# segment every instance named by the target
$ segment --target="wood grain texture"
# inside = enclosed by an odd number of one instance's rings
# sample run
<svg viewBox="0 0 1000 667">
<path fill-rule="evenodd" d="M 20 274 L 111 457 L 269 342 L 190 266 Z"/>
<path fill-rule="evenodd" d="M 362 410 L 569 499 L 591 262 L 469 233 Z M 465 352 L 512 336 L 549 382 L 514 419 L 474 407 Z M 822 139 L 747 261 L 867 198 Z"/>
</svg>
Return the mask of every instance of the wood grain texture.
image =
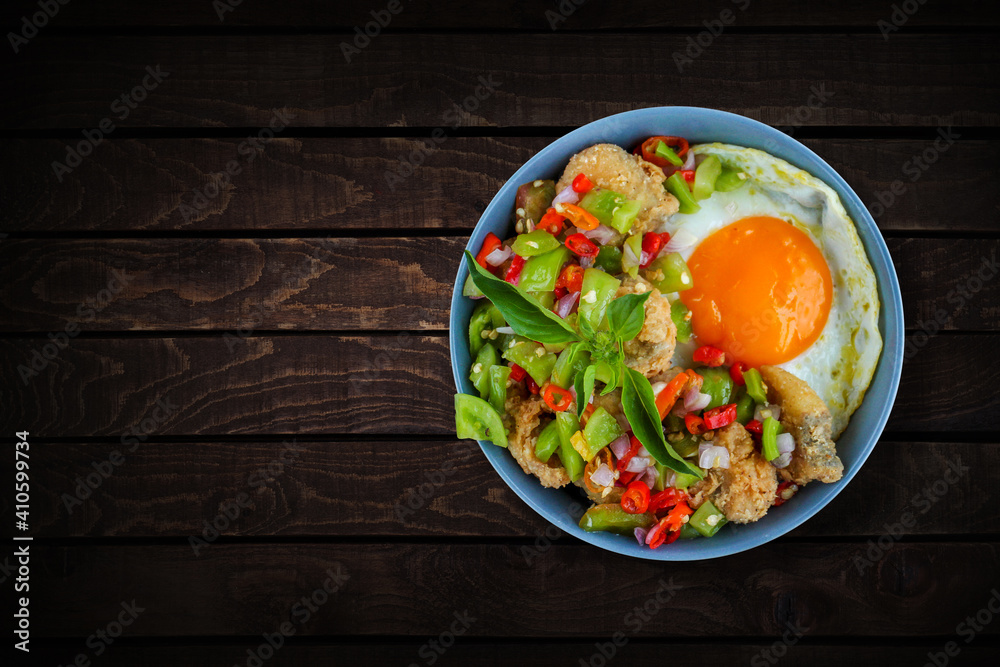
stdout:
<svg viewBox="0 0 1000 667">
<path fill-rule="evenodd" d="M 265 663 L 270 667 L 299 667 L 303 665 L 350 665 L 354 664 L 395 665 L 425 664 L 434 655 L 437 667 L 546 667 L 576 664 L 598 653 L 600 644 L 609 652 L 610 631 L 597 640 L 550 643 L 491 642 L 464 637 L 442 654 L 436 652 L 423 641 L 373 638 L 369 643 L 301 644 L 293 637 Z M 796 641 L 792 633 L 787 637 L 796 642 L 787 649 L 779 643 L 784 632 L 776 632 L 772 641 L 755 643 L 724 643 L 714 640 L 698 643 L 682 639 L 671 641 L 632 640 L 615 650 L 614 659 L 623 663 L 649 665 L 662 663 L 665 658 L 700 661 L 706 664 L 730 665 L 747 664 L 756 657 L 757 665 L 780 664 L 766 661 L 768 657 L 784 666 L 842 667 L 861 655 L 874 663 L 891 665 L 896 664 L 921 665 L 926 663 L 928 653 L 942 653 L 945 642 L 911 638 L 900 643 L 864 644 L 815 642 L 807 635 Z M 215 645 L 196 644 L 187 646 L 178 640 L 135 647 L 120 641 L 100 658 L 102 667 L 133 667 L 140 664 L 146 667 L 218 667 L 222 665 L 246 665 L 249 650 L 256 650 L 262 640 L 255 636 L 241 643 L 231 640 Z M 981 638 L 970 646 L 960 640 L 961 665 L 993 665 L 998 651 L 989 638 Z M 45 664 L 69 664 L 80 649 L 76 647 L 31 649 Z"/>
<path fill-rule="evenodd" d="M 266 433 L 454 434 L 453 383 L 446 338 L 401 334 L 397 336 L 225 336 L 172 338 L 74 339 L 62 352 L 44 338 L 0 340 L 0 371 L 12 381 L 0 390 L 1 405 L 9 406 L 0 416 L 0 431 L 30 430 L 36 437 L 109 435 L 117 437 L 143 427 L 161 436 Z M 1000 397 L 994 390 L 1000 380 L 996 334 L 952 334 L 929 337 L 917 333 L 905 341 L 888 341 L 889 346 L 907 345 L 907 358 L 888 430 L 911 432 L 996 432 L 995 416 Z M 22 383 L 17 379 L 32 360 L 42 369 Z M 57 355 L 52 361 L 39 358 L 46 352 Z M 173 405 L 168 414 L 158 400 Z"/>
<path fill-rule="evenodd" d="M 475 619 L 466 636 L 575 637 L 607 636 L 616 629 L 640 637 L 777 636 L 793 621 L 812 638 L 841 635 L 914 637 L 952 635 L 957 624 L 987 604 L 1000 574 L 1000 554 L 996 543 L 895 543 L 876 565 L 859 574 L 852 561 L 864 552 L 864 544 L 773 543 L 738 555 L 701 562 L 660 563 L 627 558 L 586 545 L 555 545 L 527 562 L 518 546 L 484 545 L 356 544 L 211 545 L 196 556 L 187 545 L 103 547 L 48 546 L 38 542 L 32 546 L 37 562 L 47 563 L 45 575 L 32 580 L 33 609 L 60 609 L 59 614 L 34 616 L 36 637 L 85 635 L 94 631 L 94 618 L 112 618 L 123 601 L 134 601 L 146 610 L 129 629 L 129 637 L 193 635 L 256 635 L 272 631 L 294 616 L 295 604 L 323 584 L 329 570 L 346 572 L 350 578 L 330 599 L 296 627 L 298 635 L 350 636 L 380 634 L 436 637 L 466 611 Z M 675 589 L 669 604 L 642 623 L 635 614 L 670 578 Z M 992 623 L 981 634 L 996 637 L 1000 629 Z M 565 619 L 568 608 L 574 608 L 572 624 Z"/>
<path fill-rule="evenodd" d="M 87 331 L 226 330 L 447 330 L 454 281 L 466 237 L 424 238 L 62 240 L 8 240 L 0 245 L 0 263 L 7 277 L 0 291 L 0 332 L 45 332 L 62 330 L 70 322 Z M 889 239 L 888 244 L 899 278 L 907 323 L 910 329 L 984 331 L 1000 330 L 999 240 L 991 239 Z M 105 291 L 123 281 L 119 293 Z"/>
<path fill-rule="evenodd" d="M 275 36 L 259 35 L 201 36 L 49 37 L 49 48 L 28 50 L 0 80 L 8 94 L 0 102 L 0 123 L 7 128 L 97 127 L 103 118 L 130 127 L 262 127 L 273 122 L 276 108 L 295 115 L 289 122 L 296 127 L 477 126 L 574 126 L 629 109 L 680 103 L 738 112 L 777 126 L 792 123 L 801 108 L 802 125 L 942 126 L 947 125 L 993 126 L 1000 122 L 996 101 L 1000 83 L 993 75 L 1000 58 L 1000 47 L 992 35 L 973 33 L 957 39 L 947 35 L 897 34 L 888 42 L 879 34 L 855 35 L 831 34 L 723 35 L 687 66 L 677 67 L 673 54 L 687 49 L 692 35 L 660 34 L 494 34 L 384 34 L 348 64 L 335 37 L 308 35 Z M 110 105 L 142 82 L 147 64 L 170 74 L 125 118 Z M 814 90 L 821 90 L 826 102 L 819 103 Z M 480 78 L 495 86 L 491 94 Z"/>
<path fill-rule="evenodd" d="M 159 537 L 200 535 L 243 495 L 240 515 L 219 530 L 224 536 L 420 536 L 539 537 L 550 525 L 526 505 L 502 482 L 473 441 L 411 442 L 407 441 L 319 442 L 289 438 L 281 443 L 244 442 L 146 443 L 134 449 L 118 444 L 43 444 L 33 448 L 32 530 L 35 537 Z M 1000 535 L 1000 517 L 992 508 L 1000 501 L 993 474 L 1000 462 L 1000 446 L 993 444 L 937 444 L 881 441 L 855 479 L 823 511 L 790 534 L 798 538 L 877 536 L 909 512 L 916 520 L 903 529 L 907 536 L 961 534 Z M 549 492 L 582 498 L 575 489 Z M 13 507 L 8 507 L 2 517 L 13 524 Z"/>
<path fill-rule="evenodd" d="M 329 229 L 340 234 L 350 230 L 431 228 L 472 229 L 487 204 L 503 184 L 526 161 L 556 137 L 450 137 L 431 152 L 418 151 L 430 137 L 424 138 L 277 138 L 248 153 L 244 139 L 116 139 L 114 133 L 60 181 L 53 172 L 52 162 L 65 162 L 68 148 L 83 139 L 0 139 L 0 151 L 10 157 L 0 165 L 0 197 L 7 205 L 1 225 L 4 231 L 171 231 L 182 230 Z M 998 210 L 989 197 L 955 195 L 990 191 L 998 142 L 960 139 L 943 153 L 933 153 L 934 140 L 804 139 L 804 143 L 834 167 L 878 215 L 876 221 L 882 230 L 943 231 L 972 233 L 997 230 Z M 241 171 L 220 187 L 216 196 L 206 198 L 231 159 Z M 386 173 L 407 173 L 402 166 L 411 154 L 422 161 L 407 178 L 397 181 L 386 177 Z M 891 194 L 896 180 L 904 189 L 901 195 Z M 888 208 L 874 205 L 893 197 Z M 923 161 L 925 150 L 934 162 Z"/>
<path fill-rule="evenodd" d="M 557 30 L 610 30 L 628 28 L 652 28 L 703 27 L 702 21 L 717 19 L 724 9 L 732 10 L 734 27 L 792 26 L 803 29 L 813 26 L 850 26 L 872 30 L 879 20 L 891 21 L 893 9 L 861 0 L 851 0 L 823 6 L 804 0 L 773 0 L 763 3 L 749 3 L 742 0 L 708 0 L 697 3 L 665 3 L 643 0 L 630 2 L 617 7 L 595 2 L 562 3 L 576 10 L 567 14 L 565 21 L 549 18 L 547 12 L 560 16 L 560 3 L 556 0 L 511 0 L 481 4 L 471 11 L 466 3 L 452 1 L 429 4 L 400 2 L 401 11 L 392 17 L 387 29 L 502 29 L 551 30 L 553 22 Z M 159 4 L 140 9 L 126 0 L 75 0 L 58 14 L 60 28 L 103 26 L 213 26 L 222 29 L 242 26 L 352 29 L 373 20 L 371 12 L 382 12 L 388 3 L 335 3 L 311 0 L 289 4 L 273 0 L 233 4 L 233 11 L 218 11 L 211 4 L 197 0 Z M 948 4 L 926 3 L 903 24 L 908 31 L 929 26 L 968 26 L 983 27 L 1000 23 L 996 5 L 985 0 L 962 0 Z M 15 17 L 38 10 L 35 4 L 28 0 L 13 1 L 10 12 Z"/>
<path fill-rule="evenodd" d="M 172 330 L 360 330 L 447 329 L 453 285 L 466 238 L 341 238 L 333 239 L 193 239 L 187 240 L 31 241 L 9 240 L 0 245 L 0 263 L 8 277 L 0 293 L 0 330 L 62 330 L 71 320 L 87 331 Z M 108 291 L 108 284 L 124 286 L 116 295 Z"/>
</svg>

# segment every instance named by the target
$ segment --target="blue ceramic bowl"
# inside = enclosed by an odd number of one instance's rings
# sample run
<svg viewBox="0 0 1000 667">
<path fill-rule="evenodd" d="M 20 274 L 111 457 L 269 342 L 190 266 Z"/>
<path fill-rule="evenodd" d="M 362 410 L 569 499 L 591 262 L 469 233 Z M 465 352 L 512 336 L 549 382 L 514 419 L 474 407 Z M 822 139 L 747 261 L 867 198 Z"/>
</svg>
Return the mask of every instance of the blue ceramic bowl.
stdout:
<svg viewBox="0 0 1000 667">
<path fill-rule="evenodd" d="M 473 232 L 467 247 L 475 254 L 490 231 L 505 239 L 511 232 L 513 202 L 518 185 L 535 179 L 558 178 L 570 156 L 593 144 L 607 142 L 630 147 L 650 136 L 666 134 L 685 137 L 692 143 L 721 142 L 761 149 L 809 172 L 835 189 L 855 223 L 877 278 L 881 306 L 879 326 L 885 345 L 870 388 L 838 442 L 838 452 L 845 465 L 843 478 L 835 484 L 809 483 L 791 502 L 755 523 L 742 526 L 729 524 L 711 539 L 681 540 L 655 551 L 640 545 L 630 536 L 585 532 L 576 525 L 581 506 L 589 506 L 575 486 L 561 489 L 542 488 L 537 479 L 524 473 L 508 451 L 480 440 L 481 449 L 502 478 L 527 504 L 561 530 L 591 544 L 621 554 L 654 560 L 677 561 L 713 558 L 733 554 L 764 544 L 794 529 L 827 505 L 855 476 L 871 452 L 888 419 L 897 390 L 903 359 L 903 319 L 900 292 L 891 257 L 871 215 L 852 189 L 825 161 L 794 139 L 769 126 L 742 116 L 711 109 L 688 107 L 658 107 L 625 112 L 587 124 L 550 144 L 527 162 L 503 186 L 486 209 Z M 477 394 L 468 378 L 471 363 L 466 331 L 474 302 L 461 294 L 468 270 L 463 261 L 455 281 L 450 320 L 450 345 L 452 366 L 458 392 Z"/>
</svg>

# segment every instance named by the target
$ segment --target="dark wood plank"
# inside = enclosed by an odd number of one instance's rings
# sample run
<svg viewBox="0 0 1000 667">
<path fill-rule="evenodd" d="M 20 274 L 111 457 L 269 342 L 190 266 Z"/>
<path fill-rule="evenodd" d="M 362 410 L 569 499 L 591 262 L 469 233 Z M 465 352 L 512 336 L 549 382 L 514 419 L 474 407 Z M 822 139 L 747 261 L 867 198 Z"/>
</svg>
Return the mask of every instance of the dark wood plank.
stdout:
<svg viewBox="0 0 1000 667">
<path fill-rule="evenodd" d="M 37 537 L 159 537 L 201 535 L 226 507 L 241 506 L 240 515 L 220 531 L 226 536 L 441 536 L 534 537 L 544 534 L 548 524 L 508 490 L 473 442 L 318 442 L 289 438 L 283 443 L 148 443 L 134 449 L 117 444 L 43 444 L 33 448 L 32 531 Z M 999 500 L 993 473 L 1000 464 L 1000 446 L 992 444 L 944 444 L 881 442 L 853 482 L 822 512 L 792 534 L 797 537 L 848 537 L 879 535 L 909 511 L 917 520 L 904 531 L 909 536 L 954 534 L 1000 535 L 1000 517 L 992 509 Z M 963 471 L 954 484 L 939 483 L 950 464 Z M 3 517 L 13 523 L 13 507 L 8 507 Z"/>
<path fill-rule="evenodd" d="M 528 563 L 517 545 L 349 544 L 212 545 L 196 557 L 187 545 L 107 547 L 48 546 L 38 542 L 32 545 L 35 562 L 50 564 L 45 576 L 32 579 L 32 606 L 47 613 L 32 617 L 36 637 L 86 635 L 95 631 L 95 619 L 113 619 L 124 599 L 147 609 L 129 628 L 129 637 L 193 635 L 253 635 L 273 631 L 293 616 L 294 605 L 323 585 L 331 568 L 350 577 L 334 595 L 296 626 L 297 636 L 322 635 L 343 637 L 378 634 L 436 637 L 465 612 L 480 621 L 470 623 L 465 636 L 577 637 L 606 636 L 617 629 L 639 637 L 779 636 L 792 621 L 812 638 L 843 635 L 912 637 L 952 635 L 958 622 L 982 609 L 995 593 L 1000 567 L 997 543 L 896 543 L 877 565 L 859 574 L 850 565 L 865 545 L 816 543 L 772 544 L 718 560 L 667 564 L 626 558 L 586 545 L 555 545 Z M 643 623 L 634 614 L 664 585 L 674 586 L 667 613 L 650 614 Z M 994 622 L 980 634 L 994 638 L 1000 631 Z M 565 615 L 573 607 L 572 623 Z"/>
<path fill-rule="evenodd" d="M 454 434 L 452 394 L 453 384 L 446 338 L 401 334 L 397 336 L 261 336 L 242 339 L 234 336 L 108 339 L 74 338 L 62 352 L 44 338 L 0 340 L 0 370 L 10 383 L 0 389 L 0 404 L 8 406 L 0 417 L 0 431 L 30 430 L 37 436 L 124 435 L 143 424 L 158 435 L 333 433 Z M 996 412 L 1000 397 L 994 389 L 1000 382 L 1000 360 L 995 353 L 999 338 L 994 334 L 948 334 L 929 338 L 918 333 L 906 341 L 910 351 L 888 429 L 909 432 L 996 432 Z M 20 367 L 33 361 L 42 369 L 22 383 Z M 174 406 L 167 415 L 157 401 L 167 401 Z M 56 354 L 50 362 L 33 352 Z"/>
<path fill-rule="evenodd" d="M 724 35 L 680 73 L 672 54 L 688 48 L 689 34 L 582 35 L 578 34 L 387 34 L 348 64 L 335 38 L 311 35 L 267 36 L 256 35 L 206 36 L 50 37 L 47 48 L 26 50 L 0 81 L 8 92 L 0 103 L 2 126 L 16 128 L 97 127 L 103 119 L 134 127 L 163 126 L 250 127 L 271 125 L 279 108 L 296 115 L 289 122 L 296 127 L 393 126 L 574 126 L 629 108 L 681 103 L 739 112 L 776 125 L 788 124 L 821 86 L 826 102 L 802 114 L 804 125 L 870 125 L 883 126 L 996 125 L 999 121 L 996 72 L 1000 47 L 991 34 L 923 35 L 903 32 L 887 43 L 881 34 L 853 35 Z M 125 118 L 110 105 L 142 82 L 147 64 L 169 73 Z M 492 80 L 492 94 L 481 82 Z"/>
<path fill-rule="evenodd" d="M 732 27 L 811 26 L 848 26 L 870 29 L 880 20 L 893 21 L 893 8 L 860 0 L 851 0 L 823 6 L 804 0 L 772 0 L 763 4 L 739 0 L 709 0 L 697 3 L 671 3 L 634 1 L 615 8 L 599 3 L 560 3 L 554 0 L 512 0 L 479 4 L 472 11 L 467 3 L 453 1 L 426 4 L 399 2 L 399 12 L 388 16 L 383 13 L 390 3 L 331 3 L 315 0 L 290 4 L 273 0 L 250 3 L 227 3 L 234 7 L 231 12 L 200 1 L 164 3 L 140 10 L 126 0 L 75 0 L 60 11 L 57 25 L 63 28 L 102 26 L 218 26 L 292 27 L 312 29 L 360 27 L 373 20 L 372 12 L 376 12 L 388 29 L 498 29 L 561 30 L 609 30 L 633 28 L 703 28 L 702 21 L 719 19 L 721 11 L 729 9 L 733 15 L 724 17 Z M 985 0 L 960 0 L 951 4 L 925 3 L 919 10 L 896 19 L 902 29 L 911 30 L 931 26 L 970 26 L 983 27 L 1000 23 L 996 5 Z M 38 10 L 31 0 L 16 0 L 10 14 L 18 16 Z M 562 19 L 561 5 L 575 9 Z"/>
<path fill-rule="evenodd" d="M 0 139 L 0 152 L 9 157 L 0 166 L 0 196 L 7 206 L 2 224 L 6 231 L 71 231 L 315 229 L 348 230 L 431 228 L 472 229 L 486 204 L 512 173 L 556 137 L 471 138 L 453 137 L 435 147 L 408 178 L 388 184 L 386 172 L 399 173 L 403 161 L 423 144 L 421 138 L 276 138 L 250 156 L 239 153 L 243 139 L 115 139 L 113 133 L 60 182 L 53 171 L 52 162 L 65 162 L 69 147 L 82 140 Z M 989 191 L 998 147 L 995 142 L 959 139 L 913 182 L 915 160 L 933 147 L 933 140 L 804 139 L 804 143 L 832 165 L 870 206 L 887 200 L 896 179 L 906 188 L 876 219 L 883 230 L 942 230 L 971 233 L 996 230 L 996 212 L 987 197 L 955 195 Z M 233 159 L 241 170 L 218 196 L 201 200 L 197 195 L 208 187 Z"/>
<path fill-rule="evenodd" d="M 753 643 L 692 642 L 688 640 L 663 641 L 631 640 L 611 651 L 610 632 L 602 634 L 600 640 L 550 643 L 484 643 L 464 636 L 443 653 L 438 653 L 422 640 L 403 641 L 374 639 L 367 643 L 339 643 L 331 645 L 309 645 L 296 642 L 294 635 L 265 663 L 270 667 L 299 667 L 303 665 L 348 665 L 352 664 L 399 665 L 425 664 L 433 656 L 438 667 L 460 666 L 493 667 L 548 667 L 561 664 L 581 664 L 577 660 L 589 661 L 603 646 L 606 653 L 622 663 L 645 665 L 662 663 L 667 655 L 674 659 L 695 658 L 705 664 L 732 665 L 751 663 L 756 666 L 775 664 L 815 667 L 842 667 L 861 655 L 878 664 L 925 664 L 929 653 L 943 653 L 945 641 L 909 639 L 904 643 L 864 644 L 814 642 L 808 635 L 796 639 L 796 629 L 776 632 L 773 641 Z M 250 651 L 257 650 L 261 642 L 254 638 L 241 643 L 234 640 L 217 645 L 196 644 L 188 646 L 177 640 L 138 647 L 119 641 L 100 658 L 102 667 L 133 667 L 140 664 L 146 667 L 217 667 L 221 665 L 245 665 Z M 986 638 L 969 645 L 961 638 L 956 642 L 961 651 L 961 665 L 992 665 L 998 650 Z M 82 636 L 78 646 L 62 648 L 34 647 L 31 654 L 47 664 L 69 664 L 83 645 Z M 790 647 L 781 643 L 786 631 Z M 602 664 L 598 657 L 591 664 Z"/>
<path fill-rule="evenodd" d="M 51 331 L 63 329 L 68 321 L 75 321 L 85 330 L 215 329 L 219 330 L 288 329 L 306 330 L 447 329 L 453 285 L 466 238 L 339 238 L 335 239 L 243 239 L 7 241 L 0 245 L 0 265 L 7 269 L 10 279 L 0 291 L 0 329 Z M 116 295 L 108 291 L 108 285 L 122 288 Z"/>
<path fill-rule="evenodd" d="M 447 330 L 453 284 L 466 237 L 424 238 L 63 240 L 8 240 L 0 245 L 0 266 L 6 266 L 9 278 L 0 292 L 0 331 L 37 332 L 59 331 L 73 321 L 86 331 L 187 330 L 369 330 L 374 329 Z M 997 239 L 890 239 L 888 244 L 898 272 L 907 323 L 911 329 L 985 331 L 1000 329 L 1000 290 Z M 98 295 L 109 286 L 122 288 L 119 293 Z"/>
</svg>

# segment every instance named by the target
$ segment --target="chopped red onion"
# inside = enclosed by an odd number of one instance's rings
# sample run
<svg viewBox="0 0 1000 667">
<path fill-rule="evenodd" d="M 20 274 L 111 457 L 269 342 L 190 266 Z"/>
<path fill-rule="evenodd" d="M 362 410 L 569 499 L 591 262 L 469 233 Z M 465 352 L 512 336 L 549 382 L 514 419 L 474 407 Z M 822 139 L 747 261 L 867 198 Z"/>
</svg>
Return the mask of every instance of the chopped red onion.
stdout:
<svg viewBox="0 0 1000 667">
<path fill-rule="evenodd" d="M 588 239 L 594 240 L 602 245 L 606 245 L 610 242 L 613 241 L 617 232 L 613 229 L 603 224 L 599 224 L 596 228 L 582 232 Z"/>
<path fill-rule="evenodd" d="M 640 254 L 639 263 L 640 267 L 645 266 L 651 261 L 650 255 L 646 250 L 642 250 Z"/>
<path fill-rule="evenodd" d="M 496 330 L 497 333 L 503 335 L 511 335 L 515 334 L 514 328 L 507 326 L 502 327 L 498 327 Z"/>
<path fill-rule="evenodd" d="M 513 254 L 513 250 L 509 247 L 504 246 L 504 247 L 495 249 L 485 257 L 485 261 L 492 266 L 499 266 L 505 262 Z"/>
<path fill-rule="evenodd" d="M 630 245 L 627 242 L 623 247 L 623 268 L 628 269 L 628 268 L 641 265 L 639 259 L 633 251 Z"/>
<path fill-rule="evenodd" d="M 560 298 L 556 305 L 556 314 L 561 318 L 565 319 L 572 310 L 580 296 L 580 291 L 569 293 Z"/>
<path fill-rule="evenodd" d="M 648 531 L 645 540 L 646 545 L 650 545 L 660 532 L 661 533 L 664 529 L 663 523 L 655 523 Z"/>
<path fill-rule="evenodd" d="M 730 459 L 728 450 L 724 447 L 716 445 L 712 445 L 705 449 L 699 456 L 699 466 L 706 469 L 713 468 L 718 468 L 729 469 Z"/>
<path fill-rule="evenodd" d="M 784 468 L 788 466 L 791 462 L 792 456 L 791 452 L 787 452 L 781 454 L 776 458 L 771 461 L 772 465 L 777 468 Z"/>
<path fill-rule="evenodd" d="M 636 527 L 634 530 L 634 534 L 640 546 L 644 544 L 648 529 L 643 527 Z"/>
<path fill-rule="evenodd" d="M 580 258 L 579 263 L 582 269 L 586 269 L 591 268 L 595 262 L 593 257 L 584 256 Z"/>
<path fill-rule="evenodd" d="M 689 412 L 701 410 L 708 406 L 712 399 L 711 395 L 700 392 L 698 387 L 693 387 L 684 395 L 684 407 L 685 411 Z"/>
<path fill-rule="evenodd" d="M 677 480 L 676 472 L 671 472 L 671 474 L 666 478 L 665 483 L 665 488 L 670 488 L 675 487 Z"/>
<path fill-rule="evenodd" d="M 639 456 L 634 456 L 628 463 L 625 469 L 626 472 L 641 473 L 652 463 L 651 459 Z"/>
<path fill-rule="evenodd" d="M 613 472 L 611 470 L 607 465 L 602 463 L 591 476 L 590 479 L 594 484 L 603 487 L 612 486 L 615 480 Z"/>
<path fill-rule="evenodd" d="M 630 440 L 627 434 L 624 434 L 608 445 L 615 457 L 620 460 L 628 450 L 630 446 Z"/>
<path fill-rule="evenodd" d="M 696 163 L 696 157 L 694 153 L 689 150 L 686 157 L 685 161 L 680 168 L 682 170 L 691 170 L 695 169 Z"/>
<path fill-rule="evenodd" d="M 682 252 L 696 243 L 698 239 L 694 234 L 686 229 L 682 228 L 676 231 L 671 237 L 667 244 L 662 247 L 660 253 L 664 255 L 677 252 Z"/>
<path fill-rule="evenodd" d="M 568 185 L 560 191 L 554 198 L 552 202 L 553 205 L 566 203 L 571 204 L 577 204 L 580 198 L 578 193 L 572 188 L 572 185 Z"/>
<path fill-rule="evenodd" d="M 646 458 L 651 458 L 651 454 L 649 452 L 644 446 L 640 445 L 640 447 L 636 455 Z"/>
<path fill-rule="evenodd" d="M 794 437 L 789 433 L 782 433 L 777 436 L 776 441 L 778 451 L 783 454 L 792 452 L 795 448 L 795 444 Z"/>
<path fill-rule="evenodd" d="M 649 466 L 644 473 L 640 479 L 652 490 L 655 484 L 657 476 L 657 472 L 655 466 Z"/>
</svg>

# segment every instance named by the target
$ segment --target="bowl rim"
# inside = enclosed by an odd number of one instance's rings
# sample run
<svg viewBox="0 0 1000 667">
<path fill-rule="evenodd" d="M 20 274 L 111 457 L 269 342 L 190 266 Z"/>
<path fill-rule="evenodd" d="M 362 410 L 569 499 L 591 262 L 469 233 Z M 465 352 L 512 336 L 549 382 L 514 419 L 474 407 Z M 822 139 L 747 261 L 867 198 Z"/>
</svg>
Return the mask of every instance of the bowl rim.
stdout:
<svg viewBox="0 0 1000 667">
<path fill-rule="evenodd" d="M 761 526 L 745 539 L 714 544 L 709 540 L 696 540 L 697 548 L 644 550 L 633 539 L 607 533 L 589 533 L 578 527 L 577 518 L 567 513 L 555 514 L 532 496 L 539 490 L 547 490 L 531 475 L 537 490 L 530 493 L 523 487 L 525 474 L 507 451 L 483 440 L 478 441 L 482 451 L 501 478 L 523 501 L 549 523 L 587 543 L 621 555 L 657 561 L 705 560 L 739 553 L 765 544 L 799 527 L 831 502 L 851 481 L 869 457 L 886 425 L 898 391 L 903 359 L 904 326 L 901 294 L 893 262 L 883 237 L 868 209 L 847 182 L 821 157 L 793 137 L 759 121 L 737 114 L 710 108 L 682 106 L 662 106 L 637 109 L 607 116 L 588 123 L 558 138 L 539 150 L 504 182 L 481 215 L 470 235 L 466 248 L 474 253 L 486 233 L 484 222 L 497 214 L 497 209 L 510 209 L 509 191 L 531 177 L 531 171 L 563 146 L 571 146 L 600 127 L 624 122 L 639 125 L 671 122 L 665 116 L 684 114 L 754 132 L 766 140 L 768 147 L 784 147 L 796 156 L 775 156 L 811 174 L 835 191 L 854 223 L 875 275 L 880 302 L 879 330 L 882 337 L 882 350 L 866 394 L 855 415 L 870 401 L 877 401 L 876 413 L 868 417 L 861 447 L 852 465 L 838 482 L 823 485 L 811 502 L 776 530 Z M 449 347 L 454 381 L 458 393 L 471 390 L 459 354 L 465 340 L 457 338 L 459 330 L 464 337 L 465 322 L 456 323 L 458 307 L 466 298 L 461 293 L 469 271 L 462 257 L 453 288 L 449 316 Z M 514 469 L 500 462 L 500 455 L 514 463 Z M 565 155 L 563 162 L 578 151 L 574 150 Z M 877 382 L 880 386 L 878 393 L 871 391 Z M 695 143 L 711 143 L 710 139 Z"/>
</svg>

